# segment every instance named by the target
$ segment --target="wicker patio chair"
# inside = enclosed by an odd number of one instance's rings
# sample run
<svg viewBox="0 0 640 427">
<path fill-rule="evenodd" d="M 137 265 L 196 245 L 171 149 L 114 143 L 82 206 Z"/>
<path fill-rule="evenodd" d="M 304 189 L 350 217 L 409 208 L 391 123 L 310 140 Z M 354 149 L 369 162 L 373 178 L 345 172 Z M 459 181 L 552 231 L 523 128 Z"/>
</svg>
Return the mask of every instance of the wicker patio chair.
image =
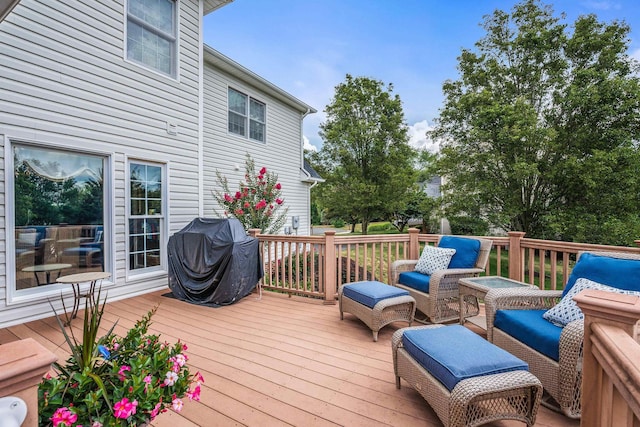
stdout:
<svg viewBox="0 0 640 427">
<path fill-rule="evenodd" d="M 507 288 L 490 290 L 485 298 L 485 306 L 487 325 L 487 339 L 502 348 L 528 363 L 530 372 L 539 378 L 545 390 L 554 401 L 543 399 L 543 405 L 558 410 L 570 418 L 581 418 L 582 348 L 584 333 L 584 320 L 572 321 L 562 328 L 559 340 L 558 361 L 531 347 L 495 326 L 496 312 L 500 310 L 548 310 L 561 301 L 563 294 L 561 290 L 543 290 L 532 288 Z M 588 252 L 589 254 L 623 260 L 640 260 L 640 255 L 610 252 Z M 608 283 L 600 277 L 584 277 L 614 287 L 618 287 L 618 275 L 615 270 L 611 272 L 612 281 Z M 583 253 L 578 253 L 579 260 Z M 573 282 L 570 276 L 569 283 Z M 577 263 L 572 276 L 576 270 Z"/>
<path fill-rule="evenodd" d="M 475 239 L 480 241 L 480 246 L 474 268 L 459 268 L 440 270 L 433 273 L 429 279 L 429 292 L 424 292 L 399 282 L 401 272 L 412 272 L 419 260 L 399 260 L 392 263 L 391 270 L 391 284 L 401 288 L 407 290 L 416 301 L 416 309 L 420 311 L 427 316 L 429 322 L 440 323 L 459 320 L 460 316 L 458 282 L 460 278 L 474 277 L 485 271 L 493 241 L 485 239 Z M 465 301 L 463 317 L 475 316 L 480 312 L 477 299 L 471 297 Z M 425 324 L 425 320 L 416 318 L 415 320 Z M 439 245 L 444 235 L 437 240 Z"/>
</svg>

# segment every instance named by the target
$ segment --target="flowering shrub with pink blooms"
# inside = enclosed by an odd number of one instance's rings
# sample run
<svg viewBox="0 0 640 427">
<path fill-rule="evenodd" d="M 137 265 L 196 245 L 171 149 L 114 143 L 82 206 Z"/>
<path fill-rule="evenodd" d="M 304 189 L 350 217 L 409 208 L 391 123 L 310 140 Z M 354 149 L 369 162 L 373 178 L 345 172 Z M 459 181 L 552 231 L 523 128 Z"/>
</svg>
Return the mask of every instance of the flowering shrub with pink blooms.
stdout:
<svg viewBox="0 0 640 427">
<path fill-rule="evenodd" d="M 245 181 L 240 181 L 238 191 L 230 190 L 228 180 L 216 170 L 218 190 L 213 191 L 213 195 L 219 206 L 224 210 L 223 217 L 233 217 L 238 219 L 247 231 L 252 228 L 260 229 L 262 233 L 277 233 L 285 223 L 288 209 L 283 207 L 284 200 L 281 194 L 282 187 L 278 180 L 278 175 L 269 171 L 264 166 L 256 173 L 255 164 L 250 155 L 247 155 L 245 166 Z"/>
<path fill-rule="evenodd" d="M 65 365 L 53 364 L 58 375 L 46 377 L 39 386 L 39 426 L 78 427 L 137 426 L 153 421 L 157 416 L 170 408 L 176 411 L 181 411 L 185 400 L 199 400 L 203 378 L 199 373 L 191 374 L 188 367 L 187 345 L 179 341 L 173 344 L 161 340 L 159 336 L 147 333 L 153 314 L 157 311 L 157 306 L 145 316 L 123 337 L 112 334 L 113 328 L 103 337 L 94 340 L 104 308 L 104 302 L 100 308 L 99 292 L 97 299 L 88 298 L 83 335 L 91 338 L 80 343 L 65 334 L 73 353 Z"/>
</svg>

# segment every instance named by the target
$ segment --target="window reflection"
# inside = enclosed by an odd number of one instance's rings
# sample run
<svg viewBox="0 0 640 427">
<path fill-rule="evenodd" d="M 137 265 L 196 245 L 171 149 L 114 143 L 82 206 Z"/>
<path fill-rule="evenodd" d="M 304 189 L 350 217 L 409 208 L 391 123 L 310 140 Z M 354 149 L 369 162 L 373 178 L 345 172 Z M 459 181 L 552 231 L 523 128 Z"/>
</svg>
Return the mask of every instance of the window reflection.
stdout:
<svg viewBox="0 0 640 427">
<path fill-rule="evenodd" d="M 15 247 L 16 289 L 22 289 L 53 284 L 58 276 L 86 271 L 104 271 L 104 193 L 103 174 L 105 161 L 103 157 L 47 148 L 22 145 L 13 145 L 14 165 Z"/>
</svg>

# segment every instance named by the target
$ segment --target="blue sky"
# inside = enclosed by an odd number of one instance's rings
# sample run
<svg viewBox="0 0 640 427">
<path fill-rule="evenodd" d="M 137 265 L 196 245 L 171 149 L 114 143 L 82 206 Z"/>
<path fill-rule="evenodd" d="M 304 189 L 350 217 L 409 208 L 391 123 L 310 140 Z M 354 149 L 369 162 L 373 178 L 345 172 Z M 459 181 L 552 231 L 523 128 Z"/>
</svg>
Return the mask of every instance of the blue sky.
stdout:
<svg viewBox="0 0 640 427">
<path fill-rule="evenodd" d="M 431 150 L 437 147 L 423 135 L 437 116 L 443 101 L 442 84 L 446 79 L 458 79 L 457 60 L 462 48 L 471 48 L 486 33 L 480 26 L 484 16 L 498 9 L 510 11 L 517 1 L 497 0 L 237 0 L 204 17 L 204 39 L 205 43 L 316 109 L 317 113 L 306 117 L 304 127 L 305 145 L 321 148 L 322 142 L 318 134 L 319 125 L 326 117 L 323 111 L 333 97 L 335 86 L 344 81 L 346 74 L 371 77 L 393 85 L 402 102 L 413 145 Z M 593 13 L 602 21 L 625 20 L 631 27 L 630 54 L 640 60 L 640 3 L 636 0 L 558 0 L 551 3 L 558 17 L 561 11 L 567 13 L 565 23 L 572 24 L 578 16 Z"/>
</svg>

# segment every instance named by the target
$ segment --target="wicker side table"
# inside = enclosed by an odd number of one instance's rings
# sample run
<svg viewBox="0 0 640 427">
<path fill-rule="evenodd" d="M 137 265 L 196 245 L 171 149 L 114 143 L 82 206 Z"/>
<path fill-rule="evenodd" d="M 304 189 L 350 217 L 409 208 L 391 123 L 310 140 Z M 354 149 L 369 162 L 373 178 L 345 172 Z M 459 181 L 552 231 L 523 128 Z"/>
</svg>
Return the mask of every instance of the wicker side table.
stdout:
<svg viewBox="0 0 640 427">
<path fill-rule="evenodd" d="M 497 420 L 510 419 L 523 422 L 530 426 L 534 425 L 542 393 L 542 386 L 539 380 L 528 371 L 513 371 L 490 375 L 479 376 L 459 381 L 451 392 L 437 379 L 433 376 L 404 349 L 402 343 L 402 336 L 407 327 L 395 332 L 392 338 L 392 349 L 397 388 L 400 389 L 400 379 L 402 378 L 418 391 L 433 409 L 446 427 L 455 427 L 476 426 Z M 417 326 L 417 328 L 428 328 L 447 327 L 443 325 Z"/>
<path fill-rule="evenodd" d="M 353 300 L 343 294 L 345 284 L 339 287 L 338 295 L 340 314 L 340 319 L 344 320 L 344 311 L 353 314 L 366 324 L 371 329 L 373 336 L 373 340 L 377 343 L 379 330 L 386 325 L 396 321 L 407 321 L 410 327 L 414 318 L 416 307 L 416 303 L 414 298 L 408 295 L 387 298 L 380 301 L 372 308 Z"/>
</svg>

